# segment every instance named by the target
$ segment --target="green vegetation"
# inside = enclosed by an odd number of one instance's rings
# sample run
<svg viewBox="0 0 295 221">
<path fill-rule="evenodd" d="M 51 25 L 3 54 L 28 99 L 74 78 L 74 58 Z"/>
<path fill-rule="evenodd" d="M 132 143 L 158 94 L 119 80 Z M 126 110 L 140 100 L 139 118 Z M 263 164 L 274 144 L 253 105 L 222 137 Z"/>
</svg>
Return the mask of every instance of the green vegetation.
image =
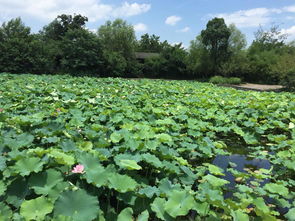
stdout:
<svg viewBox="0 0 295 221">
<path fill-rule="evenodd" d="M 213 76 L 215 77 L 211 77 L 209 81 L 210 83 L 217 84 L 240 84 L 242 83 L 241 79 L 236 77 L 232 77 L 228 78 L 220 76 Z"/>
<path fill-rule="evenodd" d="M 86 27 L 89 18 L 79 15 L 63 15 L 59 16 L 46 26 L 38 33 L 33 34 L 27 26 L 18 18 L 3 23 L 0 29 L 0 72 L 45 74 L 57 74 L 64 73 L 81 76 L 111 77 L 185 79 L 209 79 L 216 75 L 224 77 L 238 77 L 247 82 L 275 84 L 283 84 L 294 91 L 295 49 L 294 42 L 286 43 L 286 36 L 279 31 L 279 27 L 274 26 L 269 30 L 258 29 L 255 34 L 255 38 L 248 48 L 245 36 L 234 24 L 226 25 L 223 18 L 213 18 L 192 42 L 187 50 L 181 44 L 171 45 L 166 40 L 162 41 L 159 36 L 146 34 L 142 35 L 140 39 L 136 39 L 133 26 L 125 21 L 120 19 L 109 21 L 97 28 L 96 33 L 89 31 Z M 157 53 L 158 56 L 150 57 L 143 60 L 137 60 L 135 52 Z"/>
<path fill-rule="evenodd" d="M 0 79 L 0 220 L 105 220 L 109 221 L 156 220 L 295 220 L 295 182 L 294 178 L 295 162 L 295 95 L 291 93 L 265 93 L 238 91 L 233 89 L 218 87 L 211 84 L 188 81 L 132 80 L 105 78 L 72 77 L 68 75 L 14 75 L 2 73 Z M 272 165 L 271 169 L 249 168 L 241 173 L 233 164 L 223 170 L 212 163 L 216 155 L 230 155 L 241 150 L 250 158 L 268 160 Z M 235 176 L 236 184 L 232 187 L 227 186 L 228 182 L 224 177 L 225 172 L 230 172 Z M 225 198 L 227 192 L 233 192 L 233 197 Z M 265 185 L 259 184 L 267 179 Z M 284 212 L 279 208 L 286 208 Z"/>
</svg>

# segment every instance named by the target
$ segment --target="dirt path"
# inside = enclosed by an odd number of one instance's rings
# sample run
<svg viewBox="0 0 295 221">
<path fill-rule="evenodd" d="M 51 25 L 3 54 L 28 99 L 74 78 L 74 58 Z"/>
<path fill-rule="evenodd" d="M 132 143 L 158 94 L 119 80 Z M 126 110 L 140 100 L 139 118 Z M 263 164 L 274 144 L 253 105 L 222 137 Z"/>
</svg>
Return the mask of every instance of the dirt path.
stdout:
<svg viewBox="0 0 295 221">
<path fill-rule="evenodd" d="M 233 85 L 225 85 L 228 87 L 232 87 L 237 89 L 246 90 L 263 91 L 279 91 L 283 89 L 285 87 L 281 85 L 269 85 L 257 84 L 245 83 L 247 84 Z"/>
</svg>

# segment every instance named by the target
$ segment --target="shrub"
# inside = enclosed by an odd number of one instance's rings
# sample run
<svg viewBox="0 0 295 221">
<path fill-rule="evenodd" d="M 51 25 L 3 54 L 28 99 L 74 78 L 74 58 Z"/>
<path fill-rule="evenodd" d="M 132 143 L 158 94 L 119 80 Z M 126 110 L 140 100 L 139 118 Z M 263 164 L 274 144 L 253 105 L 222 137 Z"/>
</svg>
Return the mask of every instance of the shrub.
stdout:
<svg viewBox="0 0 295 221">
<path fill-rule="evenodd" d="M 280 83 L 285 86 L 286 86 L 288 90 L 295 91 L 295 69 L 291 69 L 291 70 L 287 72 L 287 73 L 283 75 L 281 80 Z"/>
<path fill-rule="evenodd" d="M 241 84 L 242 80 L 240 78 L 236 77 L 232 77 L 228 78 L 220 76 L 213 76 L 215 77 L 211 77 L 209 81 L 210 83 L 217 84 Z"/>
</svg>

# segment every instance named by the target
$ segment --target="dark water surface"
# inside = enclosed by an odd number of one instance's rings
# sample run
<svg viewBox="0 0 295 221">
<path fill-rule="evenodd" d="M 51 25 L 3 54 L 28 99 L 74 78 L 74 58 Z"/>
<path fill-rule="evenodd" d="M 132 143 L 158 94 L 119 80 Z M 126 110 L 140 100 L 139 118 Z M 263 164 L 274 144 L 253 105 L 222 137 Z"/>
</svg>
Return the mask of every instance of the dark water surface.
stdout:
<svg viewBox="0 0 295 221">
<path fill-rule="evenodd" d="M 230 183 L 225 186 L 230 190 L 226 192 L 224 196 L 226 198 L 224 199 L 233 197 L 233 193 L 235 192 L 235 187 L 237 183 L 235 180 L 236 178 L 232 173 L 227 170 L 228 168 L 232 168 L 240 172 L 247 173 L 249 173 L 244 168 L 248 168 L 253 170 L 265 169 L 269 170 L 270 169 L 272 165 L 271 164 L 268 160 L 262 159 L 250 159 L 245 155 L 237 154 L 233 154 L 229 156 L 225 155 L 217 155 L 215 159 L 213 160 L 213 164 L 223 169 L 224 171 L 225 176 L 222 176 L 222 179 L 224 179 L 230 182 Z M 279 211 L 282 215 L 288 212 L 288 208 L 278 208 L 278 213 Z M 273 199 L 269 197 L 264 197 L 265 201 L 268 203 L 274 203 L 274 199 Z M 264 180 L 260 182 L 260 186 L 262 186 L 269 182 L 269 179 L 264 179 Z M 253 180 L 255 179 L 253 178 L 249 178 L 246 182 L 248 185 Z M 235 164 L 233 168 L 231 165 L 231 163 Z M 290 201 L 289 199 L 290 203 L 293 203 Z"/>
</svg>

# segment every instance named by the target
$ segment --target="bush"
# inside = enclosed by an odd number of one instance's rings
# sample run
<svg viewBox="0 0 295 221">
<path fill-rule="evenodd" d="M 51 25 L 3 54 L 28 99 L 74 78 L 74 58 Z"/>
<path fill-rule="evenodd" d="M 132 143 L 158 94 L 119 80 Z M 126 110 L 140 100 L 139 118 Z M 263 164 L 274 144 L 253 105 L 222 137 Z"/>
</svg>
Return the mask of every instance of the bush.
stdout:
<svg viewBox="0 0 295 221">
<path fill-rule="evenodd" d="M 280 82 L 282 85 L 286 86 L 288 90 L 293 91 L 295 91 L 295 69 L 293 69 L 291 70 L 285 74 L 283 76 Z"/>
<path fill-rule="evenodd" d="M 236 77 L 232 77 L 228 78 L 220 76 L 213 76 L 215 77 L 211 77 L 209 81 L 210 83 L 217 84 L 241 84 L 242 82 L 242 80 L 240 78 Z"/>
</svg>

